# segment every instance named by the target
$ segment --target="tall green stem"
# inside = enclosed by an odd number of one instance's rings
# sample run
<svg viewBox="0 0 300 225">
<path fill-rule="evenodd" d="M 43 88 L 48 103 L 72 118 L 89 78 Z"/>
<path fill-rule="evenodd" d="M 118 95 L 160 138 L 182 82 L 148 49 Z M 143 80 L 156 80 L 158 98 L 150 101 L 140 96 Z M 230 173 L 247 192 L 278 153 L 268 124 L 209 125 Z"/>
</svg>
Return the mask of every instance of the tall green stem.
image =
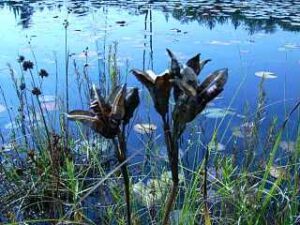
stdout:
<svg viewBox="0 0 300 225">
<path fill-rule="evenodd" d="M 178 172 L 178 146 L 177 139 L 171 136 L 170 125 L 165 117 L 162 117 L 164 129 L 164 135 L 166 146 L 167 144 L 168 158 L 170 163 L 172 175 L 172 186 L 167 201 L 164 212 L 163 222 L 162 223 L 163 225 L 167 225 L 169 222 L 169 216 L 177 196 L 179 183 Z"/>
</svg>

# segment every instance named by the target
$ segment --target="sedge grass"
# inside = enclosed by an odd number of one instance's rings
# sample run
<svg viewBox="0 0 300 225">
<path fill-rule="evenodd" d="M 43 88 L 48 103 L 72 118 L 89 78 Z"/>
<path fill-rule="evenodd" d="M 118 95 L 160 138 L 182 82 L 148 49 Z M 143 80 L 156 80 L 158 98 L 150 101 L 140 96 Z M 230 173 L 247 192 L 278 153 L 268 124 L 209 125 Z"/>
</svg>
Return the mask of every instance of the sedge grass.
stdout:
<svg viewBox="0 0 300 225">
<path fill-rule="evenodd" d="M 116 162 L 106 165 L 106 154 L 112 146 L 101 138 L 92 136 L 78 124 L 75 128 L 80 136 L 70 137 L 67 143 L 70 152 L 65 152 L 61 155 L 60 162 L 56 162 L 59 168 L 54 168 L 47 139 L 47 135 L 43 132 L 45 125 L 38 123 L 37 116 L 32 116 L 32 122 L 31 129 L 26 128 L 26 136 L 29 142 L 26 143 L 22 126 L 14 126 L 10 140 L 18 143 L 14 147 L 17 157 L 8 156 L 0 150 L 1 161 L 0 166 L 0 221 L 4 224 L 49 224 L 54 223 L 61 224 L 65 223 L 74 224 L 127 224 L 123 214 L 125 209 L 124 193 L 120 187 L 120 178 L 118 171 L 123 164 L 114 166 Z M 244 155 L 249 161 L 244 165 L 238 165 L 233 155 L 227 155 L 215 149 L 207 149 L 208 143 L 225 139 L 224 133 L 220 133 L 220 126 L 216 127 L 210 139 L 205 138 L 194 130 L 190 137 L 199 137 L 192 139 L 190 145 L 197 147 L 198 151 L 206 152 L 204 160 L 195 158 L 192 168 L 181 161 L 179 168 L 183 170 L 185 179 L 179 186 L 179 197 L 171 214 L 176 220 L 171 220 L 172 224 L 293 224 L 299 216 L 299 170 L 300 140 L 299 117 L 297 117 L 298 125 L 294 151 L 289 153 L 289 157 L 282 166 L 288 173 L 287 178 L 282 175 L 276 178 L 272 177 L 270 173 L 277 156 L 282 138 L 289 119 L 284 121 L 284 125 L 278 128 L 278 119 L 269 126 L 270 132 L 264 137 L 259 138 L 265 142 L 264 148 L 269 149 L 264 154 L 258 155 L 258 143 L 249 141 L 254 155 Z M 140 204 L 139 197 L 133 194 L 132 219 L 132 224 L 161 224 L 167 193 L 163 193 L 161 199 L 150 207 Z M 134 184 L 140 179 L 146 182 L 150 174 L 152 178 L 159 178 L 162 172 L 167 167 L 162 168 L 162 163 L 157 161 L 155 157 L 149 157 L 150 173 L 145 174 L 146 170 L 131 176 L 130 180 Z M 154 148 L 162 148 L 156 145 L 156 138 L 149 136 L 150 140 L 143 140 L 150 154 L 155 154 Z M 131 160 L 143 151 L 137 148 L 134 153 L 125 161 L 131 170 L 141 167 L 141 163 L 131 164 Z M 30 112 L 26 111 L 26 116 L 32 112 L 36 115 L 40 108 L 23 98 Z M 33 156 L 28 155 L 28 146 L 37 148 Z M 269 105 L 263 103 L 256 109 L 259 113 Z M 100 152 L 98 147 L 93 146 L 93 140 L 97 141 L 104 150 Z M 258 156 L 266 160 L 263 166 L 256 162 Z M 45 111 L 39 111 L 44 114 L 47 127 L 51 127 Z M 78 139 L 87 141 L 87 145 L 77 145 Z M 14 122 L 15 114 L 9 110 L 10 120 Z M 258 124 L 255 128 L 257 135 L 262 128 Z M 60 203 L 60 207 L 53 207 L 55 201 Z M 261 116 L 257 113 L 253 116 L 258 120 Z M 113 70 L 112 78 L 117 79 L 114 74 L 117 70 Z M 5 92 L 1 97 L 6 103 Z M 164 186 L 163 182 L 159 181 L 160 187 Z M 258 103 L 264 102 L 262 96 Z M 293 111 L 299 110 L 297 104 Z M 129 190 L 133 193 L 132 186 Z M 222 123 L 226 122 L 223 117 Z M 41 214 L 36 213 L 41 210 Z"/>
</svg>

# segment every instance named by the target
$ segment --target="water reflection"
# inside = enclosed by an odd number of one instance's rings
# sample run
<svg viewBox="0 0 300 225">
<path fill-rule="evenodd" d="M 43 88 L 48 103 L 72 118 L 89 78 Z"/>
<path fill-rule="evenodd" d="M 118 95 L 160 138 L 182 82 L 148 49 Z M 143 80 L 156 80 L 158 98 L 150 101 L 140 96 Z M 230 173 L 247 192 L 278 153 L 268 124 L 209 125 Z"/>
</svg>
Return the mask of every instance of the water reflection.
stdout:
<svg viewBox="0 0 300 225">
<path fill-rule="evenodd" d="M 229 67 L 231 76 L 228 84 L 228 88 L 224 93 L 224 100 L 215 103 L 215 114 L 224 115 L 224 107 L 232 97 L 243 76 L 249 76 L 232 107 L 236 109 L 237 115 L 242 115 L 244 99 L 249 99 L 251 105 L 255 105 L 255 96 L 248 93 L 257 93 L 257 86 L 259 79 L 253 75 L 258 71 L 274 72 L 278 78 L 273 81 L 267 81 L 266 86 L 269 102 L 276 101 L 282 98 L 281 93 L 273 90 L 284 90 L 283 83 L 288 89 L 285 98 L 295 98 L 299 92 L 297 85 L 299 63 L 299 34 L 277 29 L 280 23 L 288 25 L 288 21 L 296 21 L 297 17 L 293 13 L 297 6 L 280 11 L 286 3 L 277 0 L 272 9 L 275 13 L 271 13 L 272 17 L 268 17 L 267 7 L 269 3 L 260 11 L 249 13 L 254 9 L 252 3 L 243 3 L 220 1 L 212 5 L 210 1 L 187 2 L 172 1 L 167 3 L 163 1 L 153 1 L 147 4 L 138 1 L 7 1 L 0 3 L 3 13 L 1 18 L 8 21 L 2 28 L 1 34 L 4 48 L 0 57 L 0 70 L 8 62 L 13 62 L 17 54 L 23 54 L 29 58 L 31 54 L 31 49 L 26 48 L 27 42 L 24 37 L 34 35 L 33 44 L 34 50 L 41 65 L 46 66 L 51 74 L 56 74 L 54 65 L 50 63 L 53 51 L 57 52 L 57 62 L 64 62 L 63 48 L 64 33 L 62 23 L 65 18 L 70 19 L 69 38 L 68 42 L 71 55 L 70 74 L 75 70 L 90 76 L 88 81 L 98 83 L 104 93 L 110 89 L 105 74 L 110 74 L 110 62 L 109 53 L 114 53 L 114 42 L 118 43 L 118 56 L 116 60 L 120 67 L 123 80 L 131 85 L 137 85 L 127 75 L 129 69 L 136 67 L 144 70 L 151 69 L 160 73 L 166 68 L 165 51 L 166 47 L 174 49 L 180 60 L 186 60 L 186 56 L 201 51 L 203 58 L 213 58 L 216 66 Z M 53 94 L 52 89 L 62 90 L 64 86 L 64 81 L 57 83 L 50 74 L 45 91 L 46 94 Z M 22 30 L 20 26 L 15 26 L 13 15 L 23 28 L 30 28 Z M 279 115 L 283 115 L 279 106 L 275 111 Z M 3 82 L 8 82 L 8 78 L 1 76 Z M 57 64 L 58 71 L 65 66 Z M 268 33 L 278 32 L 275 34 L 263 34 L 262 30 Z M 88 53 L 86 58 L 83 52 L 84 48 Z M 142 116 L 140 122 L 148 122 Z M 206 114 L 207 119 L 212 119 L 210 114 Z M 265 15 L 259 17 L 258 13 Z M 81 99 L 80 104 L 85 105 Z M 294 6 L 291 1 L 289 6 Z M 130 61 L 129 67 L 126 61 Z"/>
<path fill-rule="evenodd" d="M 18 20 L 20 25 L 24 28 L 28 28 L 30 24 L 31 16 L 32 16 L 34 12 L 34 8 L 28 3 L 26 2 L 24 3 L 12 1 L 10 2 L 2 3 L 2 5 L 0 1 L 0 7 L 3 8 L 3 4 L 7 4 L 17 20 Z"/>
<path fill-rule="evenodd" d="M 233 24 L 235 28 L 242 26 L 252 34 L 259 31 L 264 31 L 272 34 L 278 26 L 283 30 L 292 31 L 300 31 L 300 17 L 298 13 L 300 10 L 300 4 L 297 4 L 298 1 L 268 1 L 264 0 L 246 1 L 228 1 L 224 0 L 206 1 L 172 1 L 119 1 L 71 0 L 65 2 L 57 0 L 55 1 L 36 1 L 5 1 L 0 4 L 0 8 L 7 4 L 15 15 L 16 19 L 20 21 L 20 25 L 26 28 L 30 25 L 30 19 L 36 10 L 42 11 L 46 8 L 49 9 L 65 7 L 69 12 L 79 16 L 84 16 L 93 11 L 93 9 L 98 9 L 104 6 L 113 6 L 128 10 L 132 14 L 139 15 L 143 14 L 146 17 L 151 17 L 151 11 L 149 11 L 149 7 L 156 10 L 159 10 L 164 13 L 167 21 L 170 15 L 183 23 L 187 23 L 193 21 L 197 21 L 201 24 L 213 29 L 218 24 L 223 24 L 229 21 Z"/>
<path fill-rule="evenodd" d="M 152 8 L 150 4 L 149 7 L 145 13 L 144 26 L 144 40 L 143 59 L 143 70 L 145 70 L 149 67 L 152 71 L 153 69 L 153 45 L 152 34 L 153 29 L 152 14 Z M 149 57 L 149 61 L 147 66 L 146 62 L 147 64 L 146 57 L 147 47 L 147 43 L 149 43 L 149 50 L 150 48 Z"/>
</svg>

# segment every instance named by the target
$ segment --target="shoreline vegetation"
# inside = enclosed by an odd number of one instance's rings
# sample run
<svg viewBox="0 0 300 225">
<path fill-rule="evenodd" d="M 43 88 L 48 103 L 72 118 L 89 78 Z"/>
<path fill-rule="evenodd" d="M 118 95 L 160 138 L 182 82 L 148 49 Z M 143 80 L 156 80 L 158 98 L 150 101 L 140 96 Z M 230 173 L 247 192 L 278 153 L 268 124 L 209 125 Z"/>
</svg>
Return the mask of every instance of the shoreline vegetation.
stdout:
<svg viewBox="0 0 300 225">
<path fill-rule="evenodd" d="M 181 65 L 172 52 L 168 50 L 171 61 L 170 68 L 165 74 L 155 77 L 152 71 L 131 70 L 137 79 L 146 86 L 153 100 L 155 109 L 161 115 L 168 156 L 168 163 L 161 163 L 154 160 L 147 162 L 151 166 L 130 165 L 130 161 L 136 154 L 127 156 L 126 143 L 127 137 L 126 126 L 134 115 L 134 110 L 139 105 L 138 89 L 129 89 L 119 84 L 115 72 L 118 68 L 113 68 L 107 78 L 111 85 L 111 95 L 105 100 L 102 96 L 101 90 L 90 84 L 86 87 L 92 87 L 90 111 L 75 110 L 69 112 L 68 118 L 79 121 L 87 125 L 100 135 L 93 135 L 89 129 L 77 124 L 74 129 L 79 131 L 79 137 L 70 135 L 67 143 L 63 142 L 65 129 L 57 130 L 48 123 L 53 105 L 62 109 L 59 117 L 61 122 L 64 115 L 63 107 L 56 97 L 43 96 L 42 91 L 43 84 L 49 75 L 45 69 L 35 72 L 34 63 L 22 56 L 18 58 L 21 74 L 18 79 L 15 75 L 15 70 L 8 65 L 19 102 L 18 113 L 14 116 L 8 110 L 12 124 L 11 144 L 8 146 L 3 143 L 0 168 L 1 174 L 1 196 L 0 200 L 1 224 L 18 224 L 22 223 L 37 224 L 167 224 L 233 224 L 237 223 L 250 224 L 294 224 L 299 218 L 299 168 L 300 138 L 299 127 L 295 142 L 282 141 L 285 129 L 293 113 L 298 113 L 298 102 L 282 124 L 275 119 L 270 127 L 266 139 L 258 137 L 265 104 L 265 94 L 263 90 L 264 77 L 262 77 L 257 111 L 253 122 L 246 122 L 241 126 L 240 135 L 246 135 L 244 142 L 245 152 L 241 163 L 237 161 L 238 154 L 224 155 L 217 139 L 219 130 L 215 129 L 206 145 L 194 139 L 196 146 L 201 144 L 200 151 L 204 151 L 204 158 L 192 171 L 181 163 L 179 155 L 180 137 L 187 124 L 200 112 L 204 109 L 205 105 L 222 91 L 227 79 L 227 70 L 217 70 L 199 85 L 196 75 L 200 73 L 203 63 L 197 55 L 186 62 L 186 66 Z M 276 156 L 280 148 L 286 151 L 284 164 L 276 165 Z M 138 127 L 147 137 L 157 128 L 145 125 Z M 175 102 L 175 106 L 168 106 L 172 84 Z M 256 151 L 263 143 L 263 159 Z M 198 106 L 200 110 L 187 110 L 183 117 L 182 110 Z M 30 76 L 31 84 L 25 82 L 24 77 L 27 72 Z M 196 103 L 196 99 L 205 100 L 202 104 Z M 150 143 L 147 151 L 153 151 Z M 175 111 L 167 117 L 170 109 Z M 110 149 L 117 149 L 114 155 Z M 5 103 L 5 93 L 1 94 Z M 140 168 L 138 173 L 134 172 L 136 168 Z M 117 174 L 120 169 L 122 175 Z"/>
<path fill-rule="evenodd" d="M 226 69 L 219 69 L 198 80 L 198 75 L 210 59 L 204 60 L 197 54 L 185 62 L 180 62 L 172 51 L 167 49 L 169 66 L 165 72 L 159 75 L 150 70 L 127 68 L 128 74 L 121 74 L 117 59 L 118 43 L 109 47 L 105 72 L 99 72 L 99 85 L 94 85 L 89 76 L 88 66 L 89 48 L 84 49 L 85 64 L 81 67 L 70 55 L 68 47 L 68 21 L 65 19 L 65 57 L 64 72 L 66 84 L 63 97 L 58 89 L 58 62 L 55 58 L 55 72 L 51 74 L 40 65 L 29 42 L 31 57 L 19 55 L 17 59 L 18 69 L 7 63 L 14 92 L 18 102 L 16 108 L 10 107 L 10 99 L 0 83 L 0 111 L 7 113 L 10 124 L 5 129 L 0 127 L 0 224 L 8 225 L 19 224 L 67 224 L 140 225 L 240 224 L 254 225 L 300 224 L 300 101 L 296 101 L 291 109 L 286 109 L 284 121 L 265 113 L 268 103 L 264 87 L 266 79 L 275 79 L 275 75 L 267 71 L 262 71 L 255 75 L 261 80 L 255 109 L 245 109 L 245 114 L 236 114 L 228 105 L 226 109 L 209 107 L 224 89 L 231 73 Z M 153 108 L 159 119 L 142 124 L 136 124 L 136 114 L 140 107 Z M 45 95 L 43 90 L 50 76 L 55 76 L 55 95 Z M 130 132 L 138 132 L 143 146 L 137 150 L 129 142 Z M 205 116 L 216 123 L 212 131 L 206 130 L 201 118 Z M 144 86 L 127 87 L 127 75 L 135 78 Z M 231 128 L 231 119 L 225 121 L 225 117 L 237 116 L 242 120 L 238 127 Z M 68 102 L 74 93 L 78 93 L 77 109 L 72 109 Z M 75 75 L 76 90 L 71 89 L 68 85 L 70 74 Z M 195 152 L 190 164 L 185 163 L 184 159 L 191 151 Z M 261 125 L 267 116 L 271 118 L 267 129 Z M 225 131 L 220 128 L 220 121 L 228 123 Z M 223 134 L 228 131 L 232 133 L 228 141 Z M 231 140 L 230 150 L 227 145 Z M 138 156 L 143 159 L 135 161 Z M 158 143 L 158 138 L 164 141 Z M 141 89 L 145 90 L 141 96 Z"/>
</svg>

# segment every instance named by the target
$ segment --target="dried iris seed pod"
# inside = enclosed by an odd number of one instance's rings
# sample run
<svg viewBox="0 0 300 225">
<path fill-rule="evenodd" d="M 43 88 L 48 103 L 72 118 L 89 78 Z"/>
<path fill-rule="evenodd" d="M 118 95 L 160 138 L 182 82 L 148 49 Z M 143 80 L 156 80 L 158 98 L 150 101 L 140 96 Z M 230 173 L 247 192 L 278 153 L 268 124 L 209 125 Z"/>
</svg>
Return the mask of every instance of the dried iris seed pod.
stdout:
<svg viewBox="0 0 300 225">
<path fill-rule="evenodd" d="M 39 75 L 41 78 L 48 77 L 49 74 L 48 73 L 45 69 L 41 69 L 39 72 Z"/>
<path fill-rule="evenodd" d="M 181 135 L 186 125 L 186 123 L 190 122 L 199 114 L 204 110 L 208 102 L 209 102 L 219 95 L 223 90 L 225 84 L 228 78 L 228 69 L 221 69 L 214 72 L 210 75 L 197 87 L 196 91 L 196 95 L 181 94 L 176 102 L 176 104 L 173 113 L 174 127 L 176 135 Z"/>
<path fill-rule="evenodd" d="M 174 89 L 173 93 L 174 97 L 174 100 L 177 101 L 178 97 L 184 92 L 188 94 L 188 95 L 192 95 L 195 96 L 196 94 L 196 90 L 198 83 L 197 77 L 200 73 L 201 71 L 208 62 L 212 60 L 209 59 L 205 60 L 200 60 L 200 54 L 198 54 L 191 58 L 183 65 L 179 63 L 175 55 L 171 50 L 167 49 L 166 49 L 168 54 L 171 59 L 171 64 L 170 73 L 174 83 Z"/>
<path fill-rule="evenodd" d="M 155 109 L 156 109 L 159 114 L 163 117 L 168 113 L 168 105 L 171 89 L 172 88 L 171 79 L 170 73 L 167 71 L 159 75 L 154 74 L 152 71 L 143 71 L 135 69 L 133 69 L 132 72 L 141 83 L 146 86 L 153 100 Z"/>
<path fill-rule="evenodd" d="M 32 69 L 33 69 L 34 63 L 33 65 L 33 61 L 32 63 L 29 59 L 28 61 L 23 61 L 22 66 L 24 71 L 26 71 Z"/>
<path fill-rule="evenodd" d="M 68 113 L 67 117 L 72 120 L 77 120 L 89 126 L 96 132 L 100 134 L 106 138 L 111 139 L 115 137 L 120 131 L 119 126 L 123 120 L 126 125 L 133 115 L 133 114 L 139 103 L 138 89 L 134 89 L 135 91 L 127 93 L 126 89 L 126 85 L 122 85 L 124 86 L 119 86 L 112 92 L 107 101 L 101 96 L 98 89 L 93 85 L 93 99 L 90 105 L 90 111 L 80 110 L 74 110 Z"/>
<path fill-rule="evenodd" d="M 170 69 L 159 76 L 155 75 L 153 71 L 141 71 L 136 69 L 132 70 L 133 73 L 142 84 L 146 86 L 153 100 L 156 111 L 162 116 L 165 142 L 167 147 L 169 161 L 172 173 L 172 188 L 166 203 L 164 216 L 162 224 L 168 224 L 169 216 L 177 195 L 179 182 L 178 175 L 178 141 L 186 126 L 186 124 L 194 120 L 196 116 L 204 110 L 208 102 L 212 100 L 223 91 L 223 88 L 228 78 L 228 70 L 226 69 L 217 70 L 206 78 L 203 83 L 199 83 L 197 77 L 203 68 L 211 59 L 200 60 L 200 54 L 196 55 L 187 61 L 185 65 L 180 64 L 175 55 L 167 48 L 167 52 L 171 60 Z M 172 121 L 168 120 L 169 99 L 172 88 L 174 96 L 175 104 L 172 114 Z"/>
</svg>

